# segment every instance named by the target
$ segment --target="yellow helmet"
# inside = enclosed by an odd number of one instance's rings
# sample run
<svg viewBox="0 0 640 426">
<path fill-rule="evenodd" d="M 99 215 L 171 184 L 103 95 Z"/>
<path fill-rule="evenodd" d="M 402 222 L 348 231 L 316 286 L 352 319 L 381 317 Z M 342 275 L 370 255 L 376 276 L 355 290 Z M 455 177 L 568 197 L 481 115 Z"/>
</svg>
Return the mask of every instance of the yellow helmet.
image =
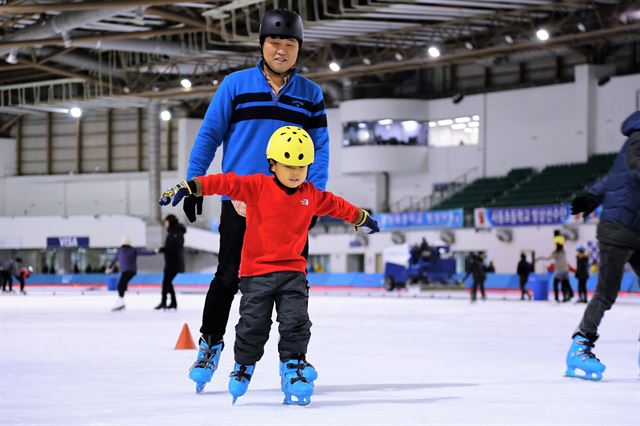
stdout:
<svg viewBox="0 0 640 426">
<path fill-rule="evenodd" d="M 275 131 L 270 138 L 266 150 L 267 159 L 272 159 L 287 166 L 308 166 L 314 162 L 314 147 L 312 139 L 304 129 L 294 126 L 283 126 Z"/>
</svg>

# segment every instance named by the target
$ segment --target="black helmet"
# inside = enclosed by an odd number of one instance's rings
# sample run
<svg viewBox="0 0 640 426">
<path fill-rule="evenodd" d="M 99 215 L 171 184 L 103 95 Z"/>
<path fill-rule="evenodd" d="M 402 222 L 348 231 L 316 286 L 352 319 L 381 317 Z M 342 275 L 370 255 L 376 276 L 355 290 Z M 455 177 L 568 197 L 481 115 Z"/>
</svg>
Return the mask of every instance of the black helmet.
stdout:
<svg viewBox="0 0 640 426">
<path fill-rule="evenodd" d="M 265 13 L 261 22 L 259 34 L 260 45 L 262 45 L 267 36 L 289 38 L 294 38 L 298 40 L 300 46 L 302 45 L 303 39 L 303 25 L 301 17 L 294 11 L 287 9 L 274 9 Z"/>
</svg>

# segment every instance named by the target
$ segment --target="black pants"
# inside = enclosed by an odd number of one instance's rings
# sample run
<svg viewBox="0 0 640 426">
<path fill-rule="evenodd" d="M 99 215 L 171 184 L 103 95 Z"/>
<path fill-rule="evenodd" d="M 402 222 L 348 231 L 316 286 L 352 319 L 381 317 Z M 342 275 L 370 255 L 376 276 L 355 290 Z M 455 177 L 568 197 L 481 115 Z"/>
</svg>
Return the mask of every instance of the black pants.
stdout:
<svg viewBox="0 0 640 426">
<path fill-rule="evenodd" d="M 274 303 L 276 307 L 280 338 L 278 344 L 278 349 L 281 361 L 286 361 L 300 354 L 306 354 L 310 336 L 311 322 L 308 315 L 308 287 L 306 277 L 302 272 L 276 272 L 267 275 L 242 278 L 239 285 L 242 293 L 240 305 L 240 319 L 236 327 L 236 338 L 234 349 L 236 362 L 245 365 L 254 364 L 262 358 L 264 351 L 264 346 L 268 339 L 272 323 L 271 319 Z"/>
<path fill-rule="evenodd" d="M 2 281 L 2 291 L 6 291 L 6 287 L 8 284 L 9 290 L 10 291 L 12 291 L 13 281 L 10 271 L 0 271 L 0 278 Z"/>
<path fill-rule="evenodd" d="M 635 250 L 611 245 L 600 242 L 600 265 L 597 286 L 592 298 L 586 308 L 582 319 L 576 331 L 594 340 L 597 338 L 597 329 L 605 313 L 614 304 L 620 289 L 625 263 L 629 262 L 636 274 L 640 277 L 640 249 Z"/>
<path fill-rule="evenodd" d="M 20 285 L 20 291 L 23 292 L 24 292 L 25 284 L 26 280 L 24 277 L 24 275 L 16 275 L 15 277 L 18 281 Z"/>
<path fill-rule="evenodd" d="M 587 283 L 588 277 L 581 277 L 583 278 L 578 278 L 578 290 L 579 300 L 582 301 L 586 302 L 587 300 Z"/>
<path fill-rule="evenodd" d="M 119 296 L 123 298 L 126 291 L 127 291 L 128 285 L 128 284 L 132 278 L 136 275 L 136 271 L 123 271 L 120 275 L 117 288 Z"/>
<path fill-rule="evenodd" d="M 486 299 L 485 292 L 484 284 L 485 280 L 484 279 L 478 280 L 474 279 L 472 287 L 471 300 L 476 300 L 478 296 L 476 296 L 478 288 L 480 289 L 482 299 Z"/>
<path fill-rule="evenodd" d="M 573 291 L 570 285 L 569 278 L 558 278 L 554 277 L 553 281 L 554 295 L 556 301 L 559 301 L 558 284 L 560 284 L 563 297 L 563 301 L 567 301 L 573 299 Z"/>
<path fill-rule="evenodd" d="M 527 283 L 528 279 L 528 276 L 524 275 L 519 275 L 519 282 L 521 293 L 521 300 L 524 300 L 526 296 L 529 299 L 531 299 L 531 296 L 526 288 Z"/>
<path fill-rule="evenodd" d="M 231 306 L 235 295 L 238 291 L 239 277 L 239 269 L 244 235 L 246 228 L 246 219 L 238 214 L 230 201 L 225 199 L 222 204 L 219 229 L 220 241 L 217 270 L 214 278 L 211 283 L 206 296 L 203 314 L 202 325 L 200 329 L 201 334 L 212 336 L 214 342 L 222 340 L 227 326 Z M 302 254 L 306 259 L 308 255 L 308 241 Z"/>
<path fill-rule="evenodd" d="M 172 299 L 171 305 L 176 305 L 177 302 L 174 287 L 172 282 L 179 272 L 177 271 L 165 270 L 163 274 L 162 289 L 162 298 L 161 303 L 166 305 L 167 297 L 170 293 L 171 297 L 171 301 Z"/>
</svg>

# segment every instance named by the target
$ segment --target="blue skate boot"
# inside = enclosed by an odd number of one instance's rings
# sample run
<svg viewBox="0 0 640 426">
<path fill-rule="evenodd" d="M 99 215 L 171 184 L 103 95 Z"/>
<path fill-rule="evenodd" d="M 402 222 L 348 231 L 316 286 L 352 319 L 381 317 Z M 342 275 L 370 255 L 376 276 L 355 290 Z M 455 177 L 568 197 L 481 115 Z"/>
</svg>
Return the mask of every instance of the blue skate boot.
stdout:
<svg viewBox="0 0 640 426">
<path fill-rule="evenodd" d="M 224 347 L 224 344 L 221 340 L 217 342 L 213 342 L 211 337 L 203 335 L 199 341 L 199 347 L 197 359 L 190 369 L 188 377 L 196 383 L 196 392 L 201 393 L 204 389 L 205 385 L 210 381 L 218 366 L 221 353 Z"/>
<path fill-rule="evenodd" d="M 314 382 L 318 376 L 317 372 L 313 366 L 305 360 L 304 354 L 297 358 L 293 358 L 280 363 L 281 389 L 285 395 L 284 404 L 289 405 L 308 405 L 310 402 L 310 398 L 314 390 Z"/>
<path fill-rule="evenodd" d="M 591 351 L 594 346 L 595 339 L 590 339 L 578 333 L 574 335 L 572 344 L 568 352 L 566 360 L 567 368 L 565 375 L 571 377 L 597 381 L 602 379 L 602 374 L 606 368 Z"/>
<path fill-rule="evenodd" d="M 245 365 L 236 363 L 233 370 L 230 374 L 230 379 L 228 387 L 229 391 L 233 397 L 232 403 L 234 406 L 238 397 L 244 395 L 248 388 L 255 366 L 256 365 Z"/>
</svg>

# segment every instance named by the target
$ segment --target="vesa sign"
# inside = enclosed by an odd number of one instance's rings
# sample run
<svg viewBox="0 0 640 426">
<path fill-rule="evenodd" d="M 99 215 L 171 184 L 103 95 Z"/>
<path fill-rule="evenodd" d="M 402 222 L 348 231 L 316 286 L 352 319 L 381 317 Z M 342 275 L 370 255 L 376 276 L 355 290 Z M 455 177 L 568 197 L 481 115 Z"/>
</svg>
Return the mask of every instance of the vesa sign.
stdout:
<svg viewBox="0 0 640 426">
<path fill-rule="evenodd" d="M 89 247 L 89 237 L 63 236 L 58 237 L 47 237 L 47 248 L 55 248 L 57 247 L 62 248 L 66 248 Z"/>
</svg>

